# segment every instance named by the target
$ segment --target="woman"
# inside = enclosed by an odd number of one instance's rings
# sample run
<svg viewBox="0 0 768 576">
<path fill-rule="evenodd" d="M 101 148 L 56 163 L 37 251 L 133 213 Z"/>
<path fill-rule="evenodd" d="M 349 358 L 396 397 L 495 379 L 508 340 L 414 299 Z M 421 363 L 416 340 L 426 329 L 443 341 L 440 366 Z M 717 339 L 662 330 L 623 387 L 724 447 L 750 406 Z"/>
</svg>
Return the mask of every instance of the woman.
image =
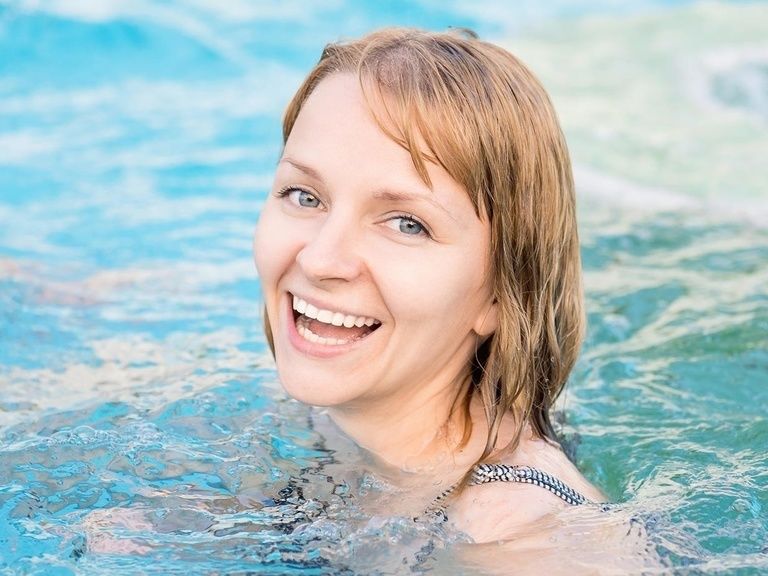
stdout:
<svg viewBox="0 0 768 576">
<path fill-rule="evenodd" d="M 284 149 L 255 235 L 255 257 L 265 299 L 267 333 L 285 391 L 301 402 L 324 407 L 337 426 L 377 458 L 382 470 L 398 471 L 395 482 L 412 489 L 405 512 L 436 511 L 479 543 L 509 538 L 565 508 L 604 498 L 567 459 L 556 439 L 549 414 L 575 360 L 583 332 L 584 318 L 572 175 L 566 145 L 550 101 L 536 78 L 508 52 L 461 32 L 436 33 L 388 28 L 352 42 L 329 45 L 289 105 L 284 120 Z"/>
</svg>

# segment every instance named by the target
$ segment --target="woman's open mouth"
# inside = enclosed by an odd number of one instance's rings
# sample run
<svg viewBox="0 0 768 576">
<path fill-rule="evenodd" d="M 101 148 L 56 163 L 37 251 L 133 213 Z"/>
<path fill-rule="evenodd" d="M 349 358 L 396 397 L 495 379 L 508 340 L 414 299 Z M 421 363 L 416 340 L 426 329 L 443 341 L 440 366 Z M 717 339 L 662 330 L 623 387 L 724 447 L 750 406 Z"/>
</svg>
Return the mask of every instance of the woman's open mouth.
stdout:
<svg viewBox="0 0 768 576">
<path fill-rule="evenodd" d="M 351 315 L 336 311 L 321 309 L 292 294 L 294 323 L 298 334 L 307 341 L 328 346 L 338 346 L 352 343 L 366 337 L 380 327 L 381 322 L 375 318 Z"/>
</svg>

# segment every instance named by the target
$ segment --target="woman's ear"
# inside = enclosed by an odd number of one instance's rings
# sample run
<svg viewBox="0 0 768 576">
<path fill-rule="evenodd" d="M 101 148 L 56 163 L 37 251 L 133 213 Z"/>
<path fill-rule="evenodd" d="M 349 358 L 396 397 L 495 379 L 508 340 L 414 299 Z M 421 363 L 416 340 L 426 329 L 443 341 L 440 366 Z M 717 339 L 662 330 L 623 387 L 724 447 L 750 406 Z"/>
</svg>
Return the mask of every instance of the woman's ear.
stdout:
<svg viewBox="0 0 768 576">
<path fill-rule="evenodd" d="M 487 306 L 482 310 L 473 328 L 479 337 L 483 340 L 492 335 L 497 330 L 498 324 L 498 301 L 494 298 L 488 302 Z"/>
</svg>

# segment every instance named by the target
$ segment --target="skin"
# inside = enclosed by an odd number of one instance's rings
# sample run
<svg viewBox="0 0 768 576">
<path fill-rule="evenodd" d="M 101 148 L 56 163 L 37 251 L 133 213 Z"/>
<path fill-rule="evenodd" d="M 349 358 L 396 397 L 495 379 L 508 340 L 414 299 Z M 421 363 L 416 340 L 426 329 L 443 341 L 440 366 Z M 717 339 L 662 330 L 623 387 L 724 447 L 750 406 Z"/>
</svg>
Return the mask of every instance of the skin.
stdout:
<svg viewBox="0 0 768 576">
<path fill-rule="evenodd" d="M 481 454 L 487 433 L 480 404 L 471 403 L 472 433 L 468 443 L 458 448 L 465 422 L 460 411 L 451 411 L 459 391 L 468 379 L 468 364 L 478 345 L 497 328 L 489 274 L 490 226 L 484 217 L 476 215 L 466 191 L 441 167 L 428 162 L 431 189 L 417 174 L 409 153 L 387 136 L 373 119 L 355 75 L 337 73 L 323 80 L 310 95 L 296 121 L 277 168 L 273 189 L 262 211 L 254 242 L 255 257 L 274 340 L 277 369 L 286 392 L 304 403 L 325 407 L 333 422 L 380 461 L 382 473 L 408 472 L 415 503 L 422 508 L 438 493 L 459 479 Z M 480 542 L 508 537 L 525 525 L 562 509 L 565 504 L 542 488 L 495 483 L 466 489 L 451 507 L 451 522 Z M 373 333 L 350 345 L 334 346 L 307 343 L 296 332 L 291 304 L 293 294 L 321 308 L 377 319 L 381 325 Z M 598 501 L 603 496 L 586 482 L 558 447 L 526 434 L 515 451 L 495 454 L 499 461 L 540 466 Z M 502 426 L 501 445 L 513 436 L 512 416 Z"/>
</svg>

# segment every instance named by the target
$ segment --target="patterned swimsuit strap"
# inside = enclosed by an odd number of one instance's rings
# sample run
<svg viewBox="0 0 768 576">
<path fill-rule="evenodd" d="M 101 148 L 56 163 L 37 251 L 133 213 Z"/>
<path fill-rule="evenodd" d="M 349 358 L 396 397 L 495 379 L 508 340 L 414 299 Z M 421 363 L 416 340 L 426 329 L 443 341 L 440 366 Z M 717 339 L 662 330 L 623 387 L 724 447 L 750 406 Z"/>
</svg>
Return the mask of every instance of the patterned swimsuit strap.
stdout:
<svg viewBox="0 0 768 576">
<path fill-rule="evenodd" d="M 581 494 L 555 477 L 541 470 L 527 466 L 496 464 L 479 464 L 474 468 L 470 484 L 475 485 L 498 481 L 505 482 L 528 483 L 547 489 L 567 503 L 573 505 L 579 505 L 584 503 L 588 500 Z"/>
<path fill-rule="evenodd" d="M 589 502 L 583 495 L 550 474 L 533 467 L 516 465 L 494 464 L 479 464 L 474 467 L 469 485 L 477 485 L 492 482 L 511 482 L 532 484 L 548 490 L 570 505 L 579 505 Z M 446 500 L 457 488 L 456 484 L 439 494 L 425 510 L 423 515 L 441 521 L 447 520 L 446 505 Z"/>
</svg>

